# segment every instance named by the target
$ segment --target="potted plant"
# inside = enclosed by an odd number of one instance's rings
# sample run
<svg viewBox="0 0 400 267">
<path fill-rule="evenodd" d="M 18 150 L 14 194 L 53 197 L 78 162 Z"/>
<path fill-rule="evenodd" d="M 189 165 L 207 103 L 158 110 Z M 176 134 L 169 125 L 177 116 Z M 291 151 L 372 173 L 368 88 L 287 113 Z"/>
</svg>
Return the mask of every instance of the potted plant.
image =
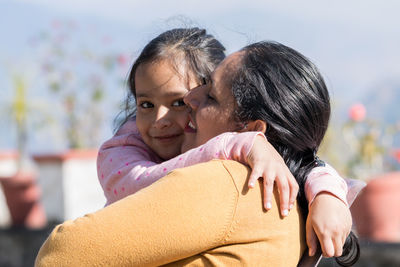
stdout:
<svg viewBox="0 0 400 267">
<path fill-rule="evenodd" d="M 366 113 L 366 108 L 361 104 L 354 104 L 349 111 L 349 120 L 343 125 L 343 135 L 348 144 L 346 153 L 350 155 L 346 165 L 346 171 L 348 176 L 363 179 L 367 181 L 367 185 L 358 197 L 351 208 L 356 228 L 360 238 L 376 241 L 391 242 L 400 242 L 400 172 L 395 170 L 399 168 L 400 159 L 399 152 L 391 153 L 393 150 L 393 137 L 400 132 L 400 125 L 391 125 L 384 127 L 380 124 L 367 118 Z M 398 163 L 395 162 L 393 155 L 397 157 Z"/>
<path fill-rule="evenodd" d="M 357 231 L 360 238 L 381 242 L 400 242 L 400 172 L 390 172 L 373 177 L 358 197 L 351 208 Z"/>
<path fill-rule="evenodd" d="M 37 174 L 27 153 L 27 117 L 29 110 L 26 95 L 26 84 L 20 76 L 15 76 L 13 81 L 14 83 L 15 94 L 11 108 L 11 114 L 16 127 L 17 137 L 17 141 L 16 166 L 15 171 L 4 175 L 0 175 L 0 182 L 2 186 L 4 194 L 10 214 L 12 226 L 22 226 L 30 228 L 40 228 L 46 225 L 46 220 L 45 213 L 40 201 L 40 189 L 36 182 Z"/>
<path fill-rule="evenodd" d="M 89 32 L 84 26 L 72 21 L 61 21 L 55 20 L 50 28 L 32 38 L 32 45 L 41 71 L 40 79 L 48 91 L 48 98 L 58 104 L 54 107 L 53 115 L 58 123 L 58 135 L 62 137 L 64 150 L 55 152 L 35 154 L 33 158 L 40 170 L 39 182 L 43 191 L 43 203 L 45 207 L 47 218 L 51 221 L 61 221 L 74 218 L 104 205 L 104 196 L 97 180 L 96 165 L 97 149 L 101 142 L 101 130 L 105 120 L 106 110 L 110 108 L 111 97 L 107 94 L 106 87 L 117 88 L 122 82 L 127 70 L 128 57 L 124 54 L 112 52 L 109 45 L 113 40 L 108 36 L 99 37 L 96 30 L 90 27 Z"/>
</svg>

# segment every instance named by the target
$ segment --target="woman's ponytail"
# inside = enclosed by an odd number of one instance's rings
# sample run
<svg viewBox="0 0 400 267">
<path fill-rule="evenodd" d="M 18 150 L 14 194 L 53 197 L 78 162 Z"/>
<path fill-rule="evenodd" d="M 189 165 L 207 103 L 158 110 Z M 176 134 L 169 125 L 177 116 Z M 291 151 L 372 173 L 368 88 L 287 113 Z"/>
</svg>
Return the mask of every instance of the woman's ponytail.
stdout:
<svg viewBox="0 0 400 267">
<path fill-rule="evenodd" d="M 305 182 L 309 173 L 313 168 L 322 163 L 315 155 L 327 129 L 331 112 L 329 94 L 322 76 L 314 64 L 295 50 L 275 42 L 259 42 L 248 46 L 242 49 L 241 63 L 237 70 L 230 78 L 232 93 L 236 101 L 236 118 L 238 122 L 246 122 L 258 120 L 265 121 L 267 125 L 266 136 L 268 140 L 281 155 L 300 186 L 298 202 L 305 216 L 308 214 L 308 205 L 304 191 Z M 352 234 L 347 238 L 342 257 L 337 257 L 337 262 L 343 266 L 349 266 L 358 260 L 360 252 L 356 235 Z"/>
</svg>

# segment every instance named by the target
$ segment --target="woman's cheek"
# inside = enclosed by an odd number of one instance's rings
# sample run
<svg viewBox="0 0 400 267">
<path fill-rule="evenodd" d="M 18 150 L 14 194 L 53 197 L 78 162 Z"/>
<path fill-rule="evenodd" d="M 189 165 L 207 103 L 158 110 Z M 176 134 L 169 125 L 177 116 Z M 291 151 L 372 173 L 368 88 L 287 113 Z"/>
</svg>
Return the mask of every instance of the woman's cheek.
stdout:
<svg viewBox="0 0 400 267">
<path fill-rule="evenodd" d="M 189 121 L 189 117 L 187 112 L 184 113 L 182 112 L 179 117 L 179 128 L 180 126 L 182 130 L 185 129 L 185 128 Z"/>
</svg>

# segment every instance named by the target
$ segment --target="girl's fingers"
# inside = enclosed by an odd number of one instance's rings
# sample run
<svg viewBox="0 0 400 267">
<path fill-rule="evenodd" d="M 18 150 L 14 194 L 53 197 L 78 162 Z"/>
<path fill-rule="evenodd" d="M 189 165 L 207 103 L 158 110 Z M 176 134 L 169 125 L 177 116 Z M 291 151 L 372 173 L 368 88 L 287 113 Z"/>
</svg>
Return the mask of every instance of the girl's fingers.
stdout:
<svg viewBox="0 0 400 267">
<path fill-rule="evenodd" d="M 319 238 L 321 246 L 322 253 L 324 257 L 333 257 L 335 254 L 335 248 L 333 242 L 331 238 L 323 237 L 321 238 Z"/>
<path fill-rule="evenodd" d="M 281 176 L 278 176 L 276 181 L 279 189 L 280 201 L 280 205 L 281 215 L 285 217 L 286 216 L 288 215 L 289 209 L 289 199 L 290 191 L 288 182 L 286 178 L 286 177 L 281 178 Z"/>
<path fill-rule="evenodd" d="M 349 231 L 349 233 L 343 236 L 342 239 L 342 250 L 343 248 L 343 247 L 346 242 L 347 237 L 350 233 Z"/>
<path fill-rule="evenodd" d="M 273 194 L 273 193 L 275 174 L 269 173 L 271 174 L 268 174 L 263 177 L 264 181 L 263 180 L 264 188 L 264 207 L 266 210 L 270 210 L 272 207 L 271 201 Z"/>
<path fill-rule="evenodd" d="M 289 203 L 289 210 L 292 209 L 293 206 L 296 200 L 298 194 L 299 188 L 297 181 L 296 181 L 293 176 L 292 179 L 288 178 L 290 188 Z M 293 175 L 291 174 L 290 174 L 291 176 Z M 288 177 L 290 177 L 289 175 Z"/>
<path fill-rule="evenodd" d="M 309 249 L 309 256 L 313 256 L 315 253 L 317 249 L 317 245 L 318 239 L 316 234 L 314 230 L 311 225 L 311 224 L 307 219 L 306 230 L 306 242 Z"/>
<path fill-rule="evenodd" d="M 342 255 L 343 251 L 343 246 L 344 244 L 341 239 L 342 239 L 342 238 L 338 236 L 334 236 L 332 242 L 333 240 L 334 252 L 334 256 L 336 257 L 340 257 Z"/>
<path fill-rule="evenodd" d="M 254 188 L 254 187 L 256 183 L 260 176 L 261 177 L 262 172 L 259 170 L 258 165 L 255 165 L 253 168 L 249 178 L 248 187 L 250 188 Z"/>
<path fill-rule="evenodd" d="M 265 168 L 260 164 L 255 163 L 253 167 L 249 178 L 248 187 L 253 189 L 259 177 L 263 177 L 263 190 L 264 194 L 263 201 L 264 207 L 267 211 L 272 208 L 271 202 L 273 195 L 274 183 L 276 178 L 277 185 L 279 190 L 280 200 L 280 210 L 282 216 L 287 216 L 294 203 L 295 203 L 298 191 L 298 185 L 292 174 L 287 170 L 282 170 L 278 173 L 276 173 L 274 168 Z"/>
<path fill-rule="evenodd" d="M 252 172 L 249 179 L 248 186 L 250 188 L 254 188 L 255 184 L 257 180 L 257 175 Z"/>
</svg>

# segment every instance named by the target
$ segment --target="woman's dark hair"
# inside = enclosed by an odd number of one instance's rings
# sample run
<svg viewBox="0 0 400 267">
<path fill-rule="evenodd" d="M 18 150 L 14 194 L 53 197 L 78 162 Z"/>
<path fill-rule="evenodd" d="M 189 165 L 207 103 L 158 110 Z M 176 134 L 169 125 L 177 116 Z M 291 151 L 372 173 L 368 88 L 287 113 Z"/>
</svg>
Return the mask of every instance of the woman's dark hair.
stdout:
<svg viewBox="0 0 400 267">
<path fill-rule="evenodd" d="M 200 82 L 205 79 L 209 79 L 212 72 L 221 61 L 225 58 L 224 47 L 215 37 L 207 33 L 205 29 L 195 28 L 177 28 L 164 32 L 149 42 L 143 49 L 131 68 L 128 80 L 129 92 L 125 102 L 124 117 L 117 128 L 124 124 L 127 120 L 134 116 L 136 112 L 136 99 L 135 76 L 137 68 L 142 64 L 147 63 L 151 63 L 167 59 L 177 71 L 177 74 L 186 76 L 186 78 L 192 77 L 196 78 Z M 179 66 L 185 66 L 185 73 L 179 73 Z"/>
<path fill-rule="evenodd" d="M 282 156 L 290 170 L 296 178 L 300 188 L 298 200 L 304 214 L 308 215 L 308 206 L 304 192 L 304 186 L 307 175 L 318 162 L 316 154 L 327 129 L 330 116 L 330 97 L 324 81 L 316 66 L 301 54 L 290 48 L 279 43 L 265 41 L 249 45 L 241 50 L 242 56 L 235 72 L 230 79 L 233 96 L 236 100 L 236 112 L 235 117 L 238 122 L 247 122 L 259 119 L 267 123 L 267 128 L 265 134 L 268 140 Z M 357 252 L 357 239 L 353 234 L 347 240 L 351 244 L 345 244 L 344 252 L 341 257 L 336 258 L 337 262 L 343 266 L 348 266 L 359 258 L 359 246 Z"/>
</svg>

